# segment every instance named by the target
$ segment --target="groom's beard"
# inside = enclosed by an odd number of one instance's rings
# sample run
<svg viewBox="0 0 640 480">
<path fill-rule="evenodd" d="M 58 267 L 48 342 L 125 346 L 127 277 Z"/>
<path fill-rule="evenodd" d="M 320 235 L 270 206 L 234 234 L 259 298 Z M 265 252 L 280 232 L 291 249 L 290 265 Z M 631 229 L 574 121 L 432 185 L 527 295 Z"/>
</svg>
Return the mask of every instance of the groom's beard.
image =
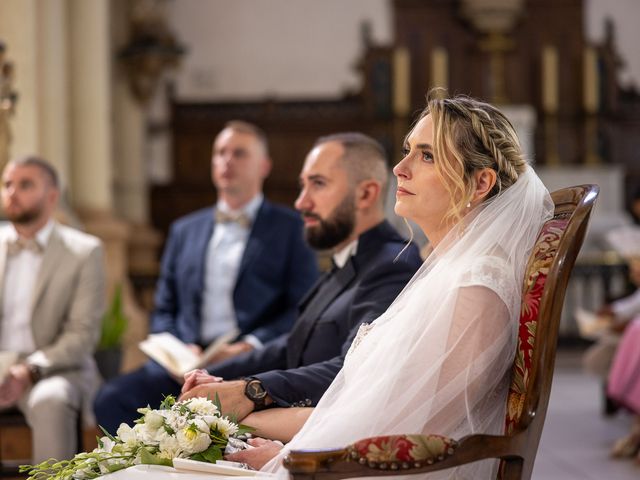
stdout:
<svg viewBox="0 0 640 480">
<path fill-rule="evenodd" d="M 314 249 L 323 250 L 334 248 L 348 238 L 353 232 L 355 225 L 355 214 L 354 197 L 352 193 L 346 197 L 334 210 L 327 219 L 323 219 L 316 214 L 306 211 L 301 212 L 303 216 L 312 217 L 319 221 L 318 225 L 305 228 L 305 238 L 308 244 Z"/>
</svg>

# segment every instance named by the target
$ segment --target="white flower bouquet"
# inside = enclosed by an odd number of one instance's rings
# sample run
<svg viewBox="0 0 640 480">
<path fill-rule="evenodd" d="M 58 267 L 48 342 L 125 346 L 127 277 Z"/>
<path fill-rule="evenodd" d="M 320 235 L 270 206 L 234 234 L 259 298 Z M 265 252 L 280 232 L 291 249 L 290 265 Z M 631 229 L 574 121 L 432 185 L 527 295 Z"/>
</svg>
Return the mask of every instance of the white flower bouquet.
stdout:
<svg viewBox="0 0 640 480">
<path fill-rule="evenodd" d="M 44 479 L 60 480 L 73 479 L 91 479 L 138 464 L 148 464 L 172 466 L 174 458 L 185 458 L 212 463 L 222 459 L 229 437 L 236 436 L 249 432 L 251 428 L 239 424 L 232 419 L 222 415 L 218 399 L 193 398 L 185 401 L 177 402 L 173 396 L 169 396 L 164 399 L 159 409 L 143 408 L 138 410 L 142 415 L 133 427 L 125 424 L 121 424 L 115 437 L 105 432 L 106 436 L 98 439 L 98 447 L 91 452 L 77 454 L 73 459 L 59 461 L 51 459 L 36 465 L 21 466 L 20 471 L 28 474 L 29 478 L 37 480 Z"/>
</svg>

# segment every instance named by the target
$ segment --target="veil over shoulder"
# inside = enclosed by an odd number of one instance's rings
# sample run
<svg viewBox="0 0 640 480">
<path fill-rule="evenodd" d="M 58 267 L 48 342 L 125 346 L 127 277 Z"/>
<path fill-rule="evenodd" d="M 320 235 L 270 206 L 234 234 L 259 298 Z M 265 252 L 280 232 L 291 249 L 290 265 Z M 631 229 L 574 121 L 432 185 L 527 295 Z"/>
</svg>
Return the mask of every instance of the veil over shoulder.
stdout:
<svg viewBox="0 0 640 480">
<path fill-rule="evenodd" d="M 540 228 L 552 216 L 553 203 L 547 190 L 529 165 L 514 185 L 469 212 L 433 251 L 420 269 L 387 311 L 370 326 L 361 329 L 350 349 L 342 369 L 302 429 L 287 446 L 284 453 L 265 467 L 284 474 L 281 459 L 288 449 L 341 447 L 369 436 L 416 433 L 434 433 L 456 438 L 472 433 L 500 433 L 503 428 L 510 368 L 515 353 L 523 276 L 527 260 Z M 489 478 L 498 463 L 487 461 L 428 475 L 427 478 Z"/>
</svg>

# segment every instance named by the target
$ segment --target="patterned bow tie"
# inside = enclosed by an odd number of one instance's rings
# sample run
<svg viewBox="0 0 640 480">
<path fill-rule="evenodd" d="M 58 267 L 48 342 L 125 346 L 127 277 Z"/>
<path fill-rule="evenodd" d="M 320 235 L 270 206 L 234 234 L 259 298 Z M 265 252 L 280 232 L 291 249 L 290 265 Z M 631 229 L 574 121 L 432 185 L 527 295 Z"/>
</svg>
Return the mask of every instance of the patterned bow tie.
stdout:
<svg viewBox="0 0 640 480">
<path fill-rule="evenodd" d="M 233 214 L 219 210 L 216 210 L 216 221 L 219 223 L 236 223 L 242 227 L 249 228 L 251 224 L 251 221 L 249 217 L 246 213 L 242 212 L 235 214 Z"/>
<path fill-rule="evenodd" d="M 16 240 L 8 243 L 7 247 L 7 251 L 9 255 L 16 255 L 23 250 L 27 250 L 38 254 L 42 253 L 44 249 L 34 238 L 25 239 L 25 238 L 20 237 Z"/>
</svg>

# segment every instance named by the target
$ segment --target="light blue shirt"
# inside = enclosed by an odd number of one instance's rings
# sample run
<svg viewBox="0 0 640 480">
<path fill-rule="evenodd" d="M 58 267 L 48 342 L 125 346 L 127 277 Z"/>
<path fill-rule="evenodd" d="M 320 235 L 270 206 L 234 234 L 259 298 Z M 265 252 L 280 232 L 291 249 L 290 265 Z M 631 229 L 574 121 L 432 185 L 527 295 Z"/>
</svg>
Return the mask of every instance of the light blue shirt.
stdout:
<svg viewBox="0 0 640 480">
<path fill-rule="evenodd" d="M 250 232 L 251 227 L 245 227 L 235 222 L 222 223 L 216 222 L 212 235 L 207 248 L 204 282 L 203 300 L 201 310 L 201 338 L 206 345 L 218 337 L 238 328 L 233 301 L 233 294 L 240 265 Z M 262 194 L 258 194 L 241 209 L 233 211 L 222 199 L 217 204 L 217 210 L 232 214 L 245 213 L 253 223 L 264 198 Z M 262 345 L 258 338 L 248 334 L 243 339 L 257 348 Z"/>
</svg>

